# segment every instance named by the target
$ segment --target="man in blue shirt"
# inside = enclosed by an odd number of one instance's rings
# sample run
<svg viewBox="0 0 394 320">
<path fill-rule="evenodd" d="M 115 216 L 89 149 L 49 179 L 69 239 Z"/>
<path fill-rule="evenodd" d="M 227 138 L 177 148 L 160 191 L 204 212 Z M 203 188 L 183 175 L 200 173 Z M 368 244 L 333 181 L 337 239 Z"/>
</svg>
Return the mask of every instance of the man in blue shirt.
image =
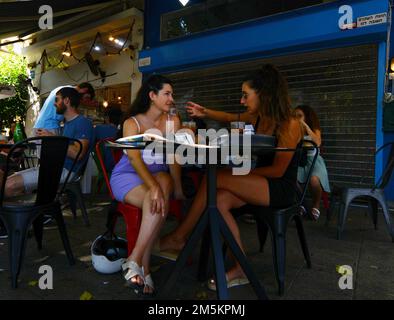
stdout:
<svg viewBox="0 0 394 320">
<path fill-rule="evenodd" d="M 56 113 L 64 116 L 65 123 L 63 132 L 63 136 L 78 139 L 82 144 L 82 151 L 78 161 L 74 168 L 70 178 L 77 172 L 87 159 L 89 155 L 89 151 L 94 142 L 94 136 L 93 127 L 91 121 L 78 113 L 78 108 L 80 100 L 80 93 L 75 89 L 71 87 L 63 87 L 56 94 L 54 110 L 55 109 Z M 6 179 L 5 196 L 7 197 L 20 195 L 24 193 L 30 193 L 37 189 L 39 168 L 35 167 L 17 172 Z M 63 182 L 71 169 L 72 164 L 78 153 L 80 147 L 76 142 L 69 145 L 61 179 L 61 182 Z M 45 129 L 37 129 L 37 136 L 43 136 L 56 135 L 52 132 Z"/>
<path fill-rule="evenodd" d="M 51 91 L 49 95 L 45 101 L 42 108 L 39 113 L 38 117 L 33 127 L 33 135 L 37 137 L 37 129 L 45 129 L 57 135 L 61 135 L 60 122 L 64 120 L 64 114 L 56 114 L 55 101 L 56 93 L 61 89 L 67 87 L 74 88 L 71 86 L 60 86 Z M 93 88 L 90 83 L 85 82 L 80 84 L 75 88 L 81 95 L 81 101 L 94 99 L 95 93 Z"/>
<path fill-rule="evenodd" d="M 118 138 L 118 134 L 120 130 L 119 125 L 122 117 L 122 113 L 119 107 L 114 105 L 110 105 L 106 110 L 104 116 L 104 124 L 100 124 L 95 126 L 94 130 L 95 136 L 95 142 L 107 138 L 111 138 L 115 139 Z M 111 172 L 115 164 L 111 151 L 108 147 L 104 147 L 104 161 L 107 171 Z"/>
</svg>

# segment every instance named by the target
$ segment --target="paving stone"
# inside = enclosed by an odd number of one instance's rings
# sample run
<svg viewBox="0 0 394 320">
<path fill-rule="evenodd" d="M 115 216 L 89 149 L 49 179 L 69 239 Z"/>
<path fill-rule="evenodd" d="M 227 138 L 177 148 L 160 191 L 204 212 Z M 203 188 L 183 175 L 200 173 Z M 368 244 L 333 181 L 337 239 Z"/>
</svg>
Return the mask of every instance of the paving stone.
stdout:
<svg viewBox="0 0 394 320">
<path fill-rule="evenodd" d="M 383 217 L 379 215 L 377 231 L 363 208 L 351 208 L 342 240 L 336 240 L 336 217 L 326 226 L 324 213 L 317 222 L 305 220 L 304 225 L 312 261 L 312 269 L 307 269 L 294 224 L 290 223 L 287 234 L 287 244 L 285 294 L 281 298 L 277 293 L 277 285 L 273 266 L 270 237 L 268 237 L 263 252 L 259 252 L 259 244 L 255 225 L 241 220 L 239 224 L 246 254 L 253 269 L 263 285 L 270 299 L 346 300 L 351 299 L 394 299 L 394 246 L 388 234 Z M 34 237 L 30 236 L 27 242 L 26 252 L 19 279 L 18 289 L 12 289 L 8 262 L 8 240 L 0 240 L 0 283 L 0 299 L 59 300 L 79 300 L 82 296 L 97 300 L 130 300 L 141 299 L 126 284 L 121 274 L 103 275 L 96 272 L 91 265 L 90 248 L 94 239 L 105 231 L 106 217 L 109 201 L 105 195 L 85 196 L 91 227 L 85 227 L 79 209 L 76 220 L 68 209 L 64 210 L 66 225 L 76 262 L 73 266 L 69 266 L 56 224 L 46 225 L 44 232 L 43 249 L 38 252 Z M 184 267 L 169 299 L 186 299 L 201 300 L 216 299 L 216 293 L 207 289 L 206 282 L 199 282 L 196 278 L 200 246 L 196 246 L 192 256 L 192 264 Z M 174 263 L 157 257 L 152 257 L 152 275 L 159 292 Z M 354 290 L 341 290 L 337 284 L 341 276 L 337 271 L 339 265 L 349 265 L 353 268 Z M 54 270 L 54 288 L 50 290 L 41 290 L 37 284 L 41 276 L 38 272 L 41 265 L 50 265 Z M 229 289 L 230 299 L 251 300 L 257 299 L 250 285 Z M 164 234 L 175 228 L 177 222 L 170 216 L 161 232 Z M 115 228 L 117 234 L 125 238 L 125 225 L 120 217 Z M 211 263 L 208 274 L 213 275 Z M 227 260 L 226 267 L 232 264 Z"/>
</svg>

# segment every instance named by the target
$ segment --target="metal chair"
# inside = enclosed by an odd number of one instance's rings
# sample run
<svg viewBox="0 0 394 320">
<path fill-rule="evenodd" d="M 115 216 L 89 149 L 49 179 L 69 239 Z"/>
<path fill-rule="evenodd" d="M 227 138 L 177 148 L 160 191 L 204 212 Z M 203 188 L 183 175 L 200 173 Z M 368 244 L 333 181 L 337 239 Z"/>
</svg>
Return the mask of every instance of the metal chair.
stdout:
<svg viewBox="0 0 394 320">
<path fill-rule="evenodd" d="M 308 268 L 311 268 L 311 260 L 300 213 L 300 207 L 303 202 L 312 171 L 318 155 L 318 148 L 314 142 L 307 141 L 314 146 L 302 146 L 303 141 L 297 146 L 296 153 L 297 160 L 295 165 L 298 167 L 302 153 L 312 149 L 316 151 L 305 183 L 298 197 L 292 205 L 284 208 L 268 207 L 252 205 L 248 204 L 239 208 L 231 210 L 232 214 L 236 218 L 246 213 L 252 213 L 255 217 L 257 228 L 257 232 L 260 246 L 259 251 L 262 252 L 264 247 L 269 230 L 271 234 L 274 269 L 278 285 L 278 291 L 279 295 L 283 295 L 284 291 L 284 287 L 286 259 L 286 237 L 287 227 L 290 221 L 294 220 L 304 256 L 307 263 Z M 209 237 L 204 237 L 202 245 L 198 275 L 199 280 L 206 280 L 206 271 L 207 259 L 202 256 L 206 256 L 209 251 Z M 223 251 L 224 253 L 227 247 L 224 244 Z M 210 234 L 207 231 L 206 235 Z"/>
<path fill-rule="evenodd" d="M 286 256 L 286 237 L 287 227 L 290 221 L 294 220 L 301 246 L 308 268 L 312 267 L 310 255 L 300 214 L 300 207 L 304 200 L 306 192 L 318 154 L 318 148 L 315 143 L 308 141 L 314 146 L 302 146 L 302 142 L 297 149 L 296 155 L 314 148 L 315 154 L 304 185 L 300 194 L 293 205 L 285 208 L 266 207 L 256 206 L 253 211 L 256 221 L 261 253 L 262 253 L 269 229 L 271 235 L 272 245 L 272 250 L 274 269 L 278 285 L 278 295 L 284 295 Z"/>
<path fill-rule="evenodd" d="M 79 145 L 80 149 L 77 156 L 78 157 L 82 150 L 82 145 L 78 140 L 60 136 L 52 137 L 36 137 L 27 139 L 16 144 L 11 148 L 7 157 L 6 168 L 2 182 L 2 186 L 0 196 L 0 218 L 4 223 L 8 232 L 9 238 L 9 257 L 13 288 L 17 288 L 17 279 L 20 272 L 24 254 L 28 228 L 33 223 L 35 237 L 38 245 L 38 249 L 42 249 L 43 227 L 43 220 L 42 218 L 44 214 L 50 215 L 56 220 L 63 243 L 68 260 L 71 266 L 75 263 L 68 238 L 58 196 L 62 193 L 64 188 L 67 184 L 71 171 L 67 176 L 63 184 L 59 188 L 64 163 L 70 142 L 74 141 Z M 35 149 L 40 145 L 40 163 L 38 169 L 38 181 L 37 190 L 29 200 L 16 198 L 4 199 L 4 195 L 6 182 L 11 163 L 15 152 L 19 152 L 24 149 L 24 154 L 29 155 L 31 150 Z M 75 159 L 72 168 L 74 168 L 76 161 Z"/>
<path fill-rule="evenodd" d="M 68 184 L 66 187 L 65 192 L 68 198 L 71 211 L 75 220 L 77 216 L 77 204 L 81 210 L 83 221 L 84 219 L 85 226 L 90 226 L 90 224 L 86 207 L 83 196 L 81 185 L 81 181 L 84 175 L 86 168 L 88 164 L 89 157 L 86 158 L 84 163 L 78 172 L 72 180 Z"/>
<path fill-rule="evenodd" d="M 334 186 L 333 190 L 331 194 L 330 205 L 327 216 L 327 223 L 331 218 L 335 208 L 338 203 L 340 204 L 337 228 L 337 240 L 341 239 L 341 236 L 344 229 L 349 207 L 355 198 L 362 198 L 368 201 L 368 211 L 373 221 L 375 229 L 377 229 L 377 221 L 378 205 L 382 206 L 383 213 L 389 234 L 394 242 L 394 233 L 390 219 L 389 209 L 384 194 L 384 190 L 391 178 L 394 167 L 394 141 L 383 145 L 375 152 L 375 156 L 379 152 L 388 147 L 390 147 L 390 151 L 384 171 L 382 175 L 372 188 L 358 187 L 342 187 Z"/>
</svg>

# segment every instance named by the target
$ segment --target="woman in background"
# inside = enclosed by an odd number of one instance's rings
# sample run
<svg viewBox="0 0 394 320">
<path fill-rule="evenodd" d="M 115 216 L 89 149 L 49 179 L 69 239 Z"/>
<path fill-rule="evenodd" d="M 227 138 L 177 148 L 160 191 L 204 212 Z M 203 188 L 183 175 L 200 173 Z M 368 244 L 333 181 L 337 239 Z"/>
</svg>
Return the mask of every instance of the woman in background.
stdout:
<svg viewBox="0 0 394 320">
<path fill-rule="evenodd" d="M 320 202 L 323 190 L 329 193 L 330 191 L 327 169 L 324 161 L 320 154 L 319 154 L 315 163 L 312 173 L 309 185 L 309 190 L 312 196 L 312 204 L 311 215 L 314 220 L 318 219 L 320 215 Z M 312 140 L 319 148 L 321 144 L 321 132 L 320 123 L 316 113 L 309 105 L 300 105 L 295 110 L 297 116 L 303 126 L 305 133 L 304 140 Z M 314 157 L 314 151 L 309 151 L 307 155 L 307 162 L 305 166 L 298 169 L 298 182 L 302 184 L 306 181 L 308 173 Z M 306 214 L 306 209 L 302 206 L 302 214 Z"/>
</svg>

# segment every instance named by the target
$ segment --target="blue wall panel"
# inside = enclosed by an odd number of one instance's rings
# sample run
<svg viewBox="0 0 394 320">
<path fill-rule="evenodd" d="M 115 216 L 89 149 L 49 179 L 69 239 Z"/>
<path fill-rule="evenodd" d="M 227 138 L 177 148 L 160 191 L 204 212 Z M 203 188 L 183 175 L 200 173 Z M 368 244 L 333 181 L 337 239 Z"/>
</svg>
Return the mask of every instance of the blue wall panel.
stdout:
<svg viewBox="0 0 394 320">
<path fill-rule="evenodd" d="M 352 5 L 354 18 L 388 11 L 388 0 L 366 0 L 364 1 L 339 1 L 323 5 L 307 8 L 263 18 L 250 22 L 240 24 L 169 41 L 165 41 L 140 53 L 140 58 L 151 57 L 151 65 L 139 68 L 143 73 L 183 70 L 196 66 L 217 64 L 245 59 L 258 58 L 307 51 L 366 43 L 386 41 L 387 24 L 383 24 L 343 31 L 338 28 L 338 21 L 341 15 L 337 11 L 342 4 Z M 156 24 L 155 19 L 159 20 L 158 16 L 147 17 L 148 25 Z M 157 37 L 159 33 L 159 26 L 157 23 L 155 33 Z"/>
</svg>

